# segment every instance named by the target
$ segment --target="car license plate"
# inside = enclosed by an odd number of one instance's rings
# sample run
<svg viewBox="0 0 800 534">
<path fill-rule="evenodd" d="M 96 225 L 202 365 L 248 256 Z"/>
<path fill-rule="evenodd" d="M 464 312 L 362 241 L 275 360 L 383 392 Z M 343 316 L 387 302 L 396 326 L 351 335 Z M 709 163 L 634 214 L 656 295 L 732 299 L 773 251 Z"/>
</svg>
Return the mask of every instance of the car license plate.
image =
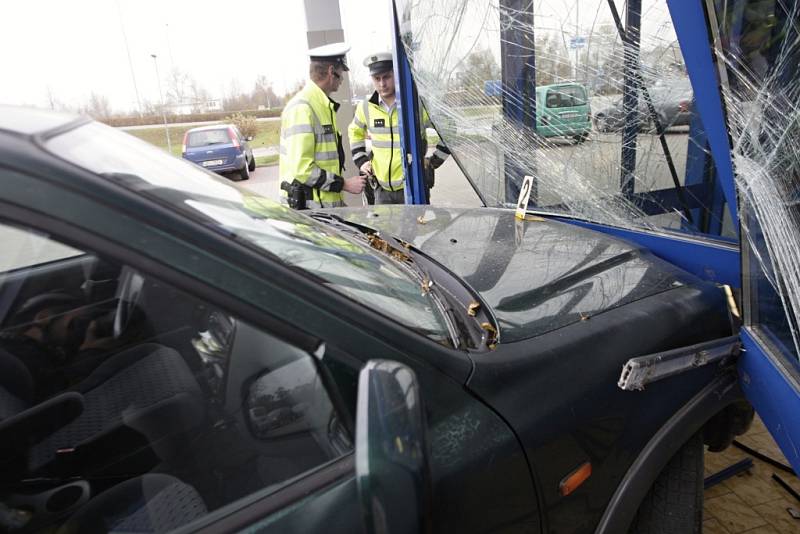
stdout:
<svg viewBox="0 0 800 534">
<path fill-rule="evenodd" d="M 564 112 L 559 114 L 562 119 L 570 119 L 578 117 L 580 114 L 576 112 Z"/>
<path fill-rule="evenodd" d="M 223 164 L 223 160 L 219 159 L 217 160 L 210 160 L 204 161 L 202 162 L 202 166 L 206 167 L 210 166 L 214 166 Z"/>
</svg>

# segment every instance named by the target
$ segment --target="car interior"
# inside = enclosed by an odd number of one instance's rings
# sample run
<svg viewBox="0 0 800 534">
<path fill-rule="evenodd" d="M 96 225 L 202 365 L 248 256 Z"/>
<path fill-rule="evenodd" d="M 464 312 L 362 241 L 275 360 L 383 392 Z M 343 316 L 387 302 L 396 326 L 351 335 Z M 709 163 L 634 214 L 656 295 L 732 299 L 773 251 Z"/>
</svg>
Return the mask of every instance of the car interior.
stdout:
<svg viewBox="0 0 800 534">
<path fill-rule="evenodd" d="M 289 480 L 352 451 L 352 407 L 318 358 L 201 300 L 130 267 L 72 248 L 66 256 L 42 261 L 32 252 L 62 245 L 44 235 L 16 227 L 26 238 L 11 245 L 17 261 L 0 274 L 0 532 L 31 532 L 46 529 L 56 532 L 160 532 L 179 527 L 250 495 L 275 492 Z"/>
</svg>

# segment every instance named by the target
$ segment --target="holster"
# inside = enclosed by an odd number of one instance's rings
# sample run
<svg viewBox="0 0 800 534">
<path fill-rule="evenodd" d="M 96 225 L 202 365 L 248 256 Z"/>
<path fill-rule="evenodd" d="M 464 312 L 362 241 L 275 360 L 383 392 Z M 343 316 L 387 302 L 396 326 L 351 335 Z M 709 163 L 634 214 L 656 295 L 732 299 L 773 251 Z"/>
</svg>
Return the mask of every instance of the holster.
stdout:
<svg viewBox="0 0 800 534">
<path fill-rule="evenodd" d="M 360 173 L 365 177 L 367 184 L 372 190 L 376 190 L 380 186 L 374 173 L 370 172 L 371 173 Z"/>
<path fill-rule="evenodd" d="M 307 209 L 307 198 L 312 195 L 312 189 L 294 179 L 291 183 L 284 181 L 280 184 L 281 189 L 287 192 L 288 200 L 288 204 L 291 209 L 302 210 Z"/>
<path fill-rule="evenodd" d="M 431 165 L 425 166 L 424 174 L 424 178 L 425 184 L 428 189 L 432 189 L 435 184 L 435 169 Z"/>
</svg>

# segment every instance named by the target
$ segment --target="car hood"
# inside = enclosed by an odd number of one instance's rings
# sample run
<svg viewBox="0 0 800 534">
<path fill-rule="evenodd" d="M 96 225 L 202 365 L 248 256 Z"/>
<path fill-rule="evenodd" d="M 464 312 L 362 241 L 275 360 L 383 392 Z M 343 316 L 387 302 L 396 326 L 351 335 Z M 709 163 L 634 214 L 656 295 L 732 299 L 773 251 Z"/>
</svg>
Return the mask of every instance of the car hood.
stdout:
<svg viewBox="0 0 800 534">
<path fill-rule="evenodd" d="M 337 209 L 335 213 L 348 221 L 364 225 L 405 240 L 458 276 L 489 305 L 498 323 L 501 344 L 540 335 L 643 298 L 684 285 L 690 276 L 628 242 L 562 222 L 537 218 L 533 221 L 517 221 L 512 210 L 487 208 L 463 209 L 422 206 L 376 206 L 371 209 Z"/>
</svg>

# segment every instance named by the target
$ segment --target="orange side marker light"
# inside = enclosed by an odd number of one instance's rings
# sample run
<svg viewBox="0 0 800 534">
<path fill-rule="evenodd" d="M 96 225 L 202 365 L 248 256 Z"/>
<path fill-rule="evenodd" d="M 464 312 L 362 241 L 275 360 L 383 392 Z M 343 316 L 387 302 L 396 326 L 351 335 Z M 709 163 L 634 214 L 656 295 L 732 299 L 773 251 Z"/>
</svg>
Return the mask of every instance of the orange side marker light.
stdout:
<svg viewBox="0 0 800 534">
<path fill-rule="evenodd" d="M 586 462 L 579 467 L 564 478 L 559 484 L 559 491 L 562 496 L 566 496 L 572 493 L 590 477 L 592 473 L 592 467 L 590 462 Z"/>
</svg>

